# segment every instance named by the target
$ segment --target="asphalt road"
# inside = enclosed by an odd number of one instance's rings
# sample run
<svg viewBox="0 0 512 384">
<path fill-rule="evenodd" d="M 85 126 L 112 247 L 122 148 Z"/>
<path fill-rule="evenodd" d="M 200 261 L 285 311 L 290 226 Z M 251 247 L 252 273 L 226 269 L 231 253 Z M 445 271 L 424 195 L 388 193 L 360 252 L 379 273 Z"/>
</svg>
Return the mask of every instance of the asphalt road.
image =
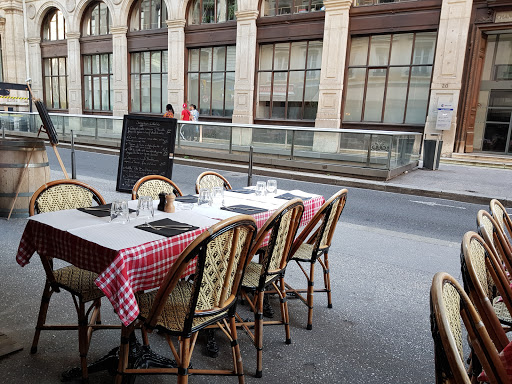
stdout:
<svg viewBox="0 0 512 384">
<path fill-rule="evenodd" d="M 378 228 L 397 232 L 424 236 L 447 241 L 460 242 L 462 235 L 469 230 L 476 230 L 476 212 L 481 209 L 489 209 L 486 206 L 439 199 L 355 188 L 350 188 L 346 207 L 341 219 L 347 223 Z M 112 180 L 117 180 L 118 156 L 76 150 L 77 178 L 84 176 Z M 321 194 L 327 198 L 336 192 L 339 187 L 330 185 L 304 182 L 282 179 L 278 179 L 278 187 L 285 189 L 299 189 L 309 192 Z M 205 169 L 181 165 L 175 165 L 173 180 L 187 193 L 193 193 L 196 178 Z M 221 171 L 234 187 L 244 187 L 247 182 L 247 175 L 235 172 Z M 70 150 L 64 149 L 58 149 L 69 173 L 71 174 L 71 160 Z M 53 151 L 48 150 L 51 166 L 55 170 L 60 169 Z M 255 175 L 252 180 L 254 185 L 259 179 L 264 180 L 269 178 Z"/>
</svg>

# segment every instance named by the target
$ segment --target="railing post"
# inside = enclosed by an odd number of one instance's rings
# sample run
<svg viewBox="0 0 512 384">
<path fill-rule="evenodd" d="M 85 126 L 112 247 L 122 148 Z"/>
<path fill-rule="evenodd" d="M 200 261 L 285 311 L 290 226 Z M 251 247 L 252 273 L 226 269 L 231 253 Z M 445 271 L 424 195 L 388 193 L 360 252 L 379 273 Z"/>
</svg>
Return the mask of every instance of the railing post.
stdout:
<svg viewBox="0 0 512 384">
<path fill-rule="evenodd" d="M 253 159 L 253 146 L 251 145 L 249 149 L 249 163 L 248 174 L 248 178 L 247 187 L 252 186 L 252 177 Z"/>
<path fill-rule="evenodd" d="M 370 134 L 369 142 L 368 145 L 367 158 L 366 165 L 369 166 L 370 164 L 371 151 L 372 139 L 373 134 Z"/>
<path fill-rule="evenodd" d="M 233 136 L 233 128 L 234 127 L 230 126 L 230 132 L 229 149 L 229 154 L 232 154 L 232 150 Z"/>
<path fill-rule="evenodd" d="M 95 138 L 97 141 L 98 137 L 98 124 L 99 118 L 96 118 L 95 121 Z"/>
<path fill-rule="evenodd" d="M 177 132 L 176 130 L 178 144 L 178 148 L 181 148 L 181 127 L 180 123 L 177 123 Z"/>
<path fill-rule="evenodd" d="M 391 155 L 393 140 L 393 136 L 390 136 L 389 144 L 388 146 L 388 150 L 387 167 L 388 171 L 391 170 L 390 161 L 391 163 Z"/>
<path fill-rule="evenodd" d="M 71 159 L 72 175 L 72 179 L 76 179 L 76 159 L 75 155 L 74 138 L 74 132 L 72 128 L 71 130 Z"/>
<path fill-rule="evenodd" d="M 293 130 L 292 133 L 292 139 L 290 155 L 290 160 L 293 160 L 294 158 L 294 148 L 295 136 L 295 132 L 297 131 Z"/>
</svg>

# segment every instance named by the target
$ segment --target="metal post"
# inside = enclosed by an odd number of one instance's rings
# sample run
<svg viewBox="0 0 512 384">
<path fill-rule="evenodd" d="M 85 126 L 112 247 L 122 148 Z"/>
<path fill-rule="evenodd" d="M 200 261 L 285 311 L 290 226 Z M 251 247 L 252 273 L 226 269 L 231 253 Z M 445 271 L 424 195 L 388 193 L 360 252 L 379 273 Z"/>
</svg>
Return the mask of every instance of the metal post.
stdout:
<svg viewBox="0 0 512 384">
<path fill-rule="evenodd" d="M 294 158 L 294 150 L 295 134 L 295 130 L 293 130 L 292 133 L 292 141 L 291 145 L 290 160 L 293 160 Z"/>
<path fill-rule="evenodd" d="M 5 139 L 5 127 L 3 123 L 2 126 L 2 139 Z"/>
<path fill-rule="evenodd" d="M 232 154 L 233 135 L 233 127 L 230 127 L 230 132 L 229 149 L 229 154 Z M 251 153 L 252 155 L 252 152 Z"/>
<path fill-rule="evenodd" d="M 249 153 L 249 165 L 248 174 L 248 178 L 247 187 L 252 186 L 252 178 L 253 160 L 253 146 L 250 146 Z"/>
<path fill-rule="evenodd" d="M 75 131 L 71 130 L 71 159 L 72 175 L 72 179 L 76 179 L 76 160 L 75 156 L 74 137 L 74 132 Z"/>
</svg>

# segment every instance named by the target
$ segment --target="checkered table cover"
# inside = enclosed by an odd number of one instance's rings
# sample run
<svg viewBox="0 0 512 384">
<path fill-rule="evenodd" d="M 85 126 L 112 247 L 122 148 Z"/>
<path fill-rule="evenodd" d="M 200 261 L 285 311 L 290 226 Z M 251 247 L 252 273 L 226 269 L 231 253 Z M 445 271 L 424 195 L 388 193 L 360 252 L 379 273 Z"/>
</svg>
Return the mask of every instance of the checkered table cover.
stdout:
<svg viewBox="0 0 512 384">
<path fill-rule="evenodd" d="M 31 258 L 35 252 L 43 256 L 52 257 L 64 260 L 80 268 L 99 273 L 96 284 L 104 293 L 111 303 L 124 325 L 128 325 L 137 318 L 139 311 L 135 296 L 135 292 L 151 289 L 158 287 L 175 261 L 185 248 L 207 228 L 205 227 L 169 238 L 165 238 L 117 251 L 99 245 L 70 233 L 30 219 L 27 224 L 20 242 L 16 258 L 19 265 L 24 266 L 29 263 Z M 326 200 L 321 196 L 316 196 L 304 202 L 305 209 L 300 227 L 307 225 Z M 258 228 L 262 227 L 275 210 L 271 210 L 254 215 Z M 195 270 L 195 264 L 190 263 L 183 277 L 193 274 Z"/>
</svg>

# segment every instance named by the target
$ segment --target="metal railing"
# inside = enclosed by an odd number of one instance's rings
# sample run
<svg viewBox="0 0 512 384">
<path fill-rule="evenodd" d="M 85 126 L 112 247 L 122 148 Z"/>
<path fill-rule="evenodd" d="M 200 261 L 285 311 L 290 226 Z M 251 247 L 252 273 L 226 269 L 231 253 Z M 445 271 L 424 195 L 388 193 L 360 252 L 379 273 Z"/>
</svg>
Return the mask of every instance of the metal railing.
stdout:
<svg viewBox="0 0 512 384">
<path fill-rule="evenodd" d="M 305 164 L 312 168 L 325 169 L 322 164 L 385 170 L 389 171 L 418 162 L 419 158 L 422 134 L 413 132 L 343 129 L 321 129 L 317 128 L 206 122 L 200 121 L 196 123 L 179 121 L 176 140 L 176 153 L 192 156 L 225 159 L 246 158 L 250 147 L 254 147 L 254 155 L 269 164 L 274 164 L 292 161 Z M 120 147 L 123 121 L 122 117 L 115 117 L 50 113 L 54 125 L 61 141 L 71 141 L 70 131 L 73 130 L 76 143 L 116 147 Z M 20 112 L 0 112 L 1 130 L 22 135 L 32 135 L 37 132 L 41 123 L 36 113 Z"/>
</svg>

